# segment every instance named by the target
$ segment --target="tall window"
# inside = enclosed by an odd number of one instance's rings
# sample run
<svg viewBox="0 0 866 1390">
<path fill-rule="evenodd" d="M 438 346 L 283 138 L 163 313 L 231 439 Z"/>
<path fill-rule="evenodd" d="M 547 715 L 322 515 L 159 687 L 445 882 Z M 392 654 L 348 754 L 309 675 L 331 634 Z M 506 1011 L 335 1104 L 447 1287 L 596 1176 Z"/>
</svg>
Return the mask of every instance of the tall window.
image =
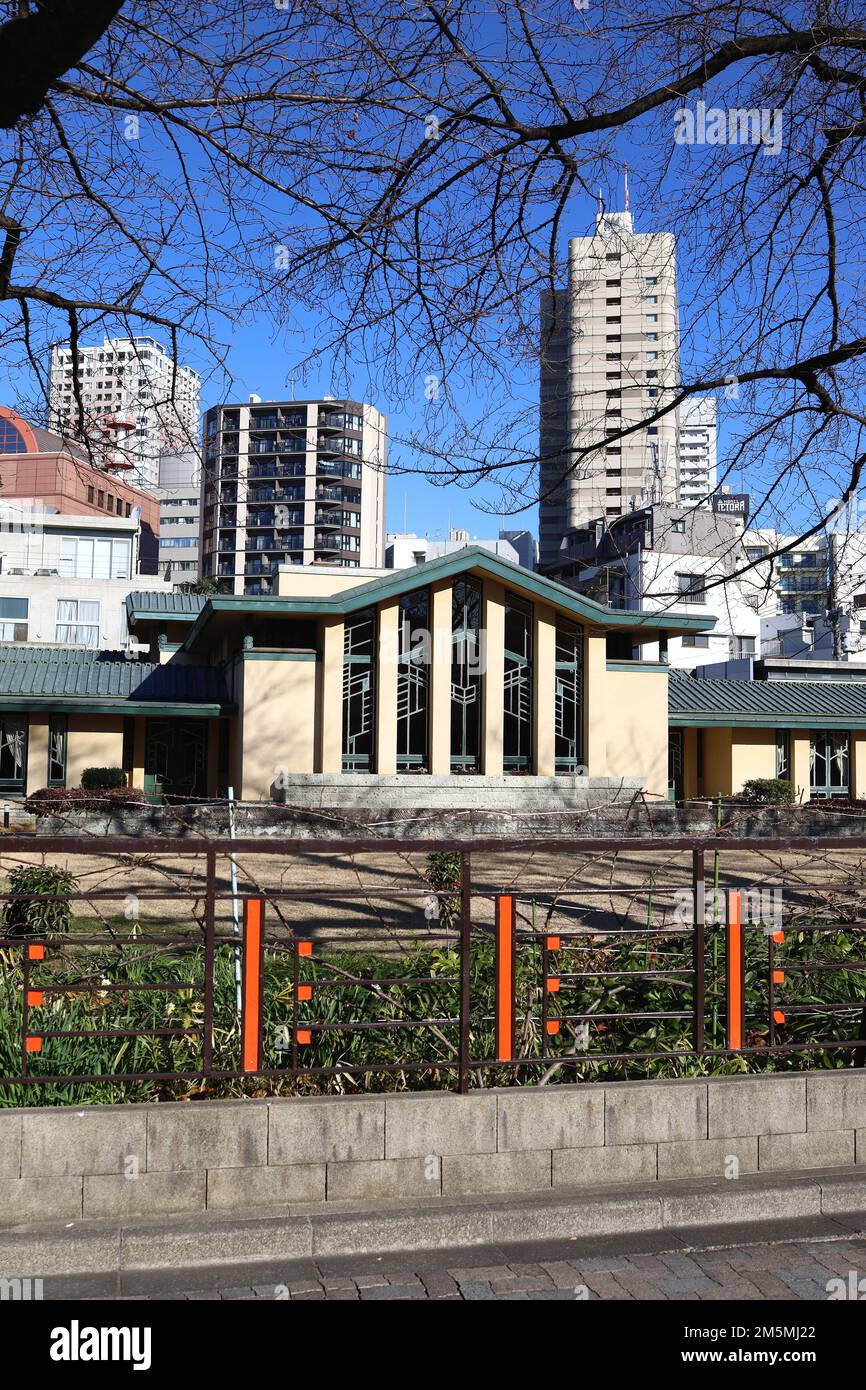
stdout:
<svg viewBox="0 0 866 1390">
<path fill-rule="evenodd" d="M 63 715 L 51 715 L 49 722 L 49 753 L 48 786 L 66 786 L 67 739 L 67 718 Z"/>
<path fill-rule="evenodd" d="M 343 744 L 342 767 L 343 772 L 372 770 L 374 758 L 376 637 L 377 626 L 375 609 L 356 613 L 347 619 L 344 631 L 343 699 Z"/>
<path fill-rule="evenodd" d="M 57 617 L 55 635 L 55 641 L 59 643 L 84 646 L 95 649 L 99 647 L 100 615 L 100 601 L 70 600 L 58 599 L 57 604 Z"/>
<path fill-rule="evenodd" d="M 555 770 L 557 774 L 573 773 L 583 762 L 583 654 L 584 630 L 582 626 L 558 619 L 555 636 Z"/>
<path fill-rule="evenodd" d="M 429 591 L 425 589 L 401 597 L 399 608 L 399 636 L 397 682 L 397 767 L 408 770 L 428 770 L 429 679 L 430 672 Z"/>
<path fill-rule="evenodd" d="M 503 763 L 506 771 L 529 772 L 532 766 L 532 636 L 533 614 L 532 605 L 507 593 L 505 604 L 504 718 L 503 723 Z"/>
<path fill-rule="evenodd" d="M 27 725 L 25 716 L 14 714 L 4 715 L 0 716 L 0 789 L 9 792 L 23 792 L 25 787 L 27 747 Z"/>
<path fill-rule="evenodd" d="M 480 639 L 481 621 L 481 589 L 479 584 L 469 579 L 456 581 L 452 589 L 451 731 L 451 768 L 457 772 L 475 772 L 479 768 L 482 700 Z"/>
<path fill-rule="evenodd" d="M 846 731 L 812 731 L 810 742 L 810 794 L 815 797 L 829 797 L 849 794 L 849 737 Z"/>
<path fill-rule="evenodd" d="M 791 777 L 790 756 L 790 732 L 786 730 L 778 730 L 776 736 L 776 757 L 775 764 L 776 770 L 775 774 L 777 778 L 789 781 Z"/>
<path fill-rule="evenodd" d="M 27 641 L 28 633 L 28 618 L 29 600 L 25 598 L 6 597 L 0 599 L 0 640 L 5 642 L 20 641 Z"/>
</svg>

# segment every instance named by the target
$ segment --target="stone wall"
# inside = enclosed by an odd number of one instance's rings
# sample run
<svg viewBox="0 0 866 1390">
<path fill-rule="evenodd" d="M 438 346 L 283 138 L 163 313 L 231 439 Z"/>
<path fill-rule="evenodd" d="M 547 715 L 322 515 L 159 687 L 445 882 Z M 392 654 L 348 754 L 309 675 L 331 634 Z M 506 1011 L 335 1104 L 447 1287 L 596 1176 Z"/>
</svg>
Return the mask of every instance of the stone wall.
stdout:
<svg viewBox="0 0 866 1390">
<path fill-rule="evenodd" d="M 553 779 L 501 778 L 502 787 L 487 790 L 470 778 L 440 779 L 459 783 L 457 790 L 432 788 L 425 797 L 403 789 L 403 778 L 394 778 L 395 787 L 376 795 L 353 786 L 354 778 L 332 778 L 333 787 L 310 788 L 308 797 L 290 805 L 247 803 L 236 806 L 236 835 L 327 839 L 472 838 L 660 838 L 699 836 L 779 837 L 866 836 L 866 814 L 825 811 L 804 806 L 749 808 L 737 803 L 724 803 L 718 827 L 716 803 L 701 801 L 681 805 L 644 799 L 634 786 L 618 783 L 615 793 L 608 782 L 586 788 L 587 803 L 577 806 Z M 135 808 L 108 816 L 78 811 L 36 818 L 37 835 L 218 837 L 228 836 L 228 813 L 225 801 L 197 805 Z M 529 786 L 535 781 L 547 782 L 546 788 Z"/>
<path fill-rule="evenodd" d="M 593 1186 L 829 1168 L 866 1164 L 866 1071 L 843 1070 L 774 1076 L 570 1085 L 476 1091 L 465 1097 L 446 1093 L 124 1105 L 86 1108 L 29 1108 L 0 1110 L 0 1225 L 99 1218 L 128 1219 L 170 1213 L 233 1212 L 308 1203 L 455 1197 L 477 1194 L 550 1192 Z M 749 1220 L 756 1214 L 730 1203 L 724 1220 Z"/>
</svg>

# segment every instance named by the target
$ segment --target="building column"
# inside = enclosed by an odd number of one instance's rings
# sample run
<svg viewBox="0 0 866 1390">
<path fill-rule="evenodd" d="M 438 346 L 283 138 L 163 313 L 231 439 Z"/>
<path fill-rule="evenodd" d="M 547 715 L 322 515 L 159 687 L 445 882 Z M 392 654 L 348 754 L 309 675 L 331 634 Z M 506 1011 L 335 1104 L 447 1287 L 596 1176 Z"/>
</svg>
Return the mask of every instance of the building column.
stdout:
<svg viewBox="0 0 866 1390">
<path fill-rule="evenodd" d="M 429 759 L 430 773 L 436 775 L 449 775 L 451 770 L 451 672 L 452 650 L 452 589 L 450 580 L 431 586 L 430 603 L 429 737 Z"/>
<path fill-rule="evenodd" d="M 144 777 L 146 742 L 146 719 L 143 715 L 134 718 L 133 735 L 133 763 L 131 773 L 131 786 L 143 788 L 144 784 Z"/>
<path fill-rule="evenodd" d="M 791 780 L 793 784 L 796 800 L 805 802 L 809 799 L 811 782 L 810 759 L 811 742 L 808 732 L 792 731 L 791 736 Z"/>
<path fill-rule="evenodd" d="M 378 644 L 376 670 L 376 772 L 382 775 L 391 775 L 397 772 L 397 681 L 399 626 L 399 599 L 380 605 L 378 617 Z"/>
<path fill-rule="evenodd" d="M 866 730 L 854 730 L 851 734 L 850 763 L 850 777 L 851 795 L 858 799 L 866 799 Z"/>
<path fill-rule="evenodd" d="M 26 762 L 26 795 L 47 787 L 49 766 L 49 716 L 45 714 L 30 714 L 28 723 Z"/>
<path fill-rule="evenodd" d="M 607 772 L 606 704 L 605 700 L 606 672 L 606 633 L 602 628 L 587 627 L 586 654 L 584 674 L 585 739 L 584 762 L 589 776 L 606 777 Z"/>
<path fill-rule="evenodd" d="M 482 771 L 485 776 L 499 776 L 503 775 L 504 709 L 504 686 L 505 590 L 502 584 L 485 580 L 483 587 L 482 617 L 483 688 L 482 731 Z"/>
<path fill-rule="evenodd" d="M 555 707 L 556 703 L 555 684 L 556 679 L 555 658 L 556 617 L 555 610 L 538 603 L 535 607 L 535 626 L 533 648 L 534 682 L 533 695 L 533 723 L 534 771 L 537 776 L 555 776 Z"/>
<path fill-rule="evenodd" d="M 344 642 L 344 624 L 342 619 L 325 618 L 322 623 L 321 634 L 322 659 L 319 665 L 320 684 L 319 707 L 319 726 L 317 744 L 317 770 L 321 773 L 340 773 L 342 768 L 343 680 Z"/>
<path fill-rule="evenodd" d="M 217 718 L 208 721 L 207 728 L 207 796 L 215 799 L 218 789 L 219 769 L 220 732 L 221 720 Z"/>
</svg>

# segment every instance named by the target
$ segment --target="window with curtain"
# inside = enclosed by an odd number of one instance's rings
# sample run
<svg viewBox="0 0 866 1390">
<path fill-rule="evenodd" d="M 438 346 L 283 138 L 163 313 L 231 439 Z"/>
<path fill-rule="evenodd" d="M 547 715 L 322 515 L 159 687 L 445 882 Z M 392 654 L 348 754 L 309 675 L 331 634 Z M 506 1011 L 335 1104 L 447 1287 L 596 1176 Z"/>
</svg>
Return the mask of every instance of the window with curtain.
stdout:
<svg viewBox="0 0 866 1390">
<path fill-rule="evenodd" d="M 79 645 L 96 649 L 99 644 L 100 618 L 100 602 L 91 600 L 59 599 L 57 603 L 57 612 L 55 636 L 55 642 L 70 645 Z"/>
<path fill-rule="evenodd" d="M 129 538 L 116 538 L 63 536 L 61 540 L 60 571 L 62 576 L 88 579 L 131 578 L 132 548 Z"/>
</svg>

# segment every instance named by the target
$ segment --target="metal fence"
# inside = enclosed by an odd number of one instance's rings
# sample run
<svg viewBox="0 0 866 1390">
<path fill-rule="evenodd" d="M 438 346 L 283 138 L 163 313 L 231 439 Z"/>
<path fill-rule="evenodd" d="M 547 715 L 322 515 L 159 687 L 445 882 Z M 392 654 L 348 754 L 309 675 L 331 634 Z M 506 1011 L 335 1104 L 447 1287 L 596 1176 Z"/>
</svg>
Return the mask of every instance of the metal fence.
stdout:
<svg viewBox="0 0 866 1390">
<path fill-rule="evenodd" d="M 128 840 L 4 836 L 0 842 L 0 874 L 7 878 L 0 941 L 0 1097 L 13 1104 L 17 1088 L 139 1082 L 198 1084 L 207 1094 L 244 1079 L 316 1089 L 336 1080 L 346 1089 L 504 1084 L 812 1064 L 863 1065 L 866 1054 L 866 839 L 707 839 L 478 841 Z M 61 892 L 16 892 L 8 885 L 15 866 L 74 864 L 74 879 Z M 39 911 L 50 902 L 64 914 L 61 930 L 43 930 Z"/>
</svg>

